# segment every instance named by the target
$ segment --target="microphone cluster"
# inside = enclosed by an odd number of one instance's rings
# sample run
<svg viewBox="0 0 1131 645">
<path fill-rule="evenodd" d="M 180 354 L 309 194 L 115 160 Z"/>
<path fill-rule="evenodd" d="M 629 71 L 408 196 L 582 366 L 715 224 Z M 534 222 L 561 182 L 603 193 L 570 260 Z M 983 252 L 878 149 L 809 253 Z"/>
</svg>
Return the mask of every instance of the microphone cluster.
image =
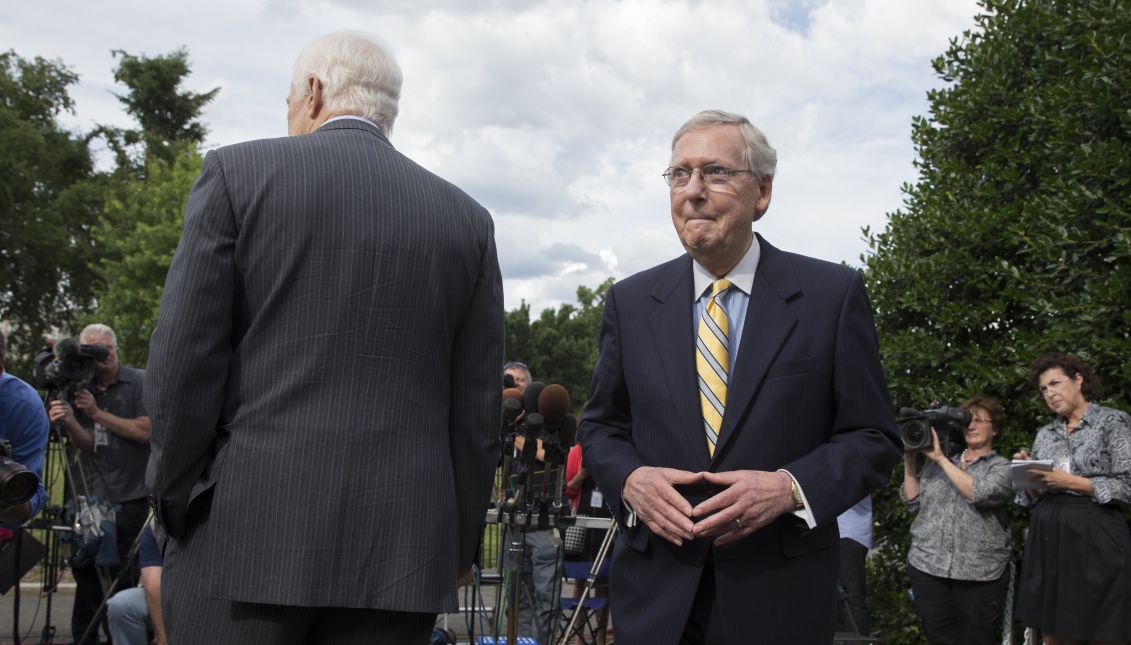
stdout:
<svg viewBox="0 0 1131 645">
<path fill-rule="evenodd" d="M 503 451 L 502 478 L 497 501 L 499 522 L 510 523 L 507 519 L 519 515 L 526 515 L 522 524 L 530 524 L 536 515 L 539 529 L 549 528 L 550 518 L 562 515 L 565 465 L 569 450 L 575 442 L 577 419 L 570 413 L 571 401 L 567 390 L 562 385 L 533 382 L 522 392 L 515 388 L 506 388 L 503 393 L 502 414 Z"/>
</svg>

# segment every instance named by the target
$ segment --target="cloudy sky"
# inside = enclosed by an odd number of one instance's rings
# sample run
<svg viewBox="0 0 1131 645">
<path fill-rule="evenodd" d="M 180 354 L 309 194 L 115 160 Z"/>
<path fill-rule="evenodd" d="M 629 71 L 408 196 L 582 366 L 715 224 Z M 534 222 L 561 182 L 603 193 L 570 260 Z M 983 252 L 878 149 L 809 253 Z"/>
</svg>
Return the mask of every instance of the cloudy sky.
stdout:
<svg viewBox="0 0 1131 645">
<path fill-rule="evenodd" d="M 535 310 L 574 300 L 577 285 L 597 286 L 606 276 L 621 278 L 682 253 L 670 221 L 662 172 L 667 165 L 672 131 L 699 109 L 718 108 L 745 114 L 764 130 L 780 156 L 771 209 L 756 229 L 778 247 L 856 266 L 866 249 L 861 227 L 883 228 L 887 214 L 902 205 L 901 184 L 915 179 L 910 131 L 911 117 L 927 112 L 926 91 L 940 85 L 929 62 L 974 22 L 975 0 L 337 0 L 197 0 L 193 3 L 152 0 L 101 0 L 97 2 L 6 2 L 0 9 L 0 49 L 63 61 L 82 77 L 72 92 L 78 110 L 65 123 L 80 131 L 100 123 L 129 125 L 114 95 L 112 49 L 154 56 L 185 45 L 194 67 L 187 87 L 199 91 L 222 88 L 205 113 L 209 147 L 286 134 L 285 102 L 293 59 L 309 39 L 339 29 L 359 29 L 384 38 L 400 61 L 405 79 L 399 118 L 391 138 L 398 149 L 464 189 L 494 213 L 508 310 L 525 298 Z"/>
</svg>

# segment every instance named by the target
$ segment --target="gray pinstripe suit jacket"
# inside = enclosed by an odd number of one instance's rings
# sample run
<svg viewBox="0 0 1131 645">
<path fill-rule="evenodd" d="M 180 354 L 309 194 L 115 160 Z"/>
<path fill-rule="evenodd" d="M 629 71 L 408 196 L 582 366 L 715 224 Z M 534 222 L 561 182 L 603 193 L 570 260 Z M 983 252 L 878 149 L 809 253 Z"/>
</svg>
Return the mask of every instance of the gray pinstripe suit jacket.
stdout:
<svg viewBox="0 0 1131 645">
<path fill-rule="evenodd" d="M 311 135 L 249 142 L 211 151 L 188 201 L 183 235 L 170 268 L 151 345 L 145 394 L 153 425 L 148 481 L 176 552 L 185 555 L 200 595 L 249 602 L 433 612 L 455 608 L 456 570 L 472 561 L 497 459 L 503 329 L 501 283 L 490 215 L 466 194 L 398 153 L 375 127 L 354 119 L 328 123 Z"/>
</svg>

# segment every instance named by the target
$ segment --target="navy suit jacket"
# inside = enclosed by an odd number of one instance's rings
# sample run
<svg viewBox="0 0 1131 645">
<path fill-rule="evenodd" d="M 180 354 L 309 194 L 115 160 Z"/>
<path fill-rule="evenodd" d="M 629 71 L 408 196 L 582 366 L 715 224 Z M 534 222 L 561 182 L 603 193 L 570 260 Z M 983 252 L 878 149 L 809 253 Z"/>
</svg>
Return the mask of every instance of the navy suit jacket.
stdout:
<svg viewBox="0 0 1131 645">
<path fill-rule="evenodd" d="M 789 470 L 803 489 L 818 526 L 809 531 L 797 517 L 786 515 L 739 542 L 713 549 L 705 538 L 677 546 L 653 535 L 643 522 L 621 535 L 615 548 L 612 569 L 612 603 L 616 607 L 618 639 L 628 643 L 676 643 L 683 631 L 705 562 L 713 561 L 717 587 L 716 607 L 728 643 L 830 642 L 832 633 L 830 618 L 836 572 L 837 516 L 884 483 L 900 455 L 896 426 L 882 370 L 869 302 L 859 273 L 846 267 L 780 251 L 758 236 L 761 251 L 716 452 L 709 457 L 701 417 L 694 354 L 692 259 L 686 255 L 623 280 L 608 291 L 591 397 L 578 430 L 586 462 L 617 518 L 626 517 L 620 494 L 627 476 L 639 466 L 660 466 L 690 471 Z M 684 492 L 694 505 L 714 493 L 702 487 Z"/>
</svg>

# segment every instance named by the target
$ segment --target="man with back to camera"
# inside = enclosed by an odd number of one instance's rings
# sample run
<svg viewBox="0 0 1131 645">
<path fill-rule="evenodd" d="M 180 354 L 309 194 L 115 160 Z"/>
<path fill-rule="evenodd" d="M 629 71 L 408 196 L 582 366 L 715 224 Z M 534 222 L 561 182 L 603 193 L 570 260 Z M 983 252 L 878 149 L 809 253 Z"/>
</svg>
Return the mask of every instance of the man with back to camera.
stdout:
<svg viewBox="0 0 1131 645">
<path fill-rule="evenodd" d="M 149 508 L 145 475 L 150 448 L 150 420 L 143 401 L 145 371 L 119 363 L 116 335 L 113 329 L 103 324 L 90 324 L 81 331 L 78 341 L 85 345 L 102 345 L 106 350 L 106 358 L 95 363 L 95 374 L 88 386 L 74 394 L 74 407 L 63 401 L 51 401 L 49 413 L 52 422 L 61 423 L 78 455 L 83 468 L 72 468 L 70 474 L 85 478 L 85 482 L 75 482 L 78 494 L 98 497 L 114 505 L 118 566 L 109 568 L 111 582 L 125 571 L 120 588 L 136 585 L 139 573 L 136 563 L 129 561 L 128 555 L 147 518 Z M 72 612 L 72 633 L 78 640 L 87 630 L 104 598 L 104 593 L 96 563 L 91 561 L 73 561 L 72 571 L 76 584 L 75 600 Z M 85 642 L 98 643 L 95 629 Z"/>
<path fill-rule="evenodd" d="M 599 356 L 590 397 L 579 432 L 586 463 L 625 532 L 618 536 L 611 569 L 611 606 L 615 606 L 617 639 L 626 645 L 651 644 L 829 643 L 832 639 L 831 608 L 837 569 L 837 515 L 886 481 L 901 451 L 881 366 L 869 303 L 859 273 L 841 266 L 779 251 L 751 229 L 769 206 L 777 155 L 762 133 L 741 115 L 709 110 L 694 116 L 675 133 L 668 171 L 672 221 L 688 254 L 618 282 L 607 293 Z"/>
<path fill-rule="evenodd" d="M 0 504 L 0 523 L 19 524 L 36 515 L 47 501 L 47 495 L 42 482 L 44 461 L 50 426 L 43 403 L 35 389 L 19 378 L 6 372 L 6 338 L 0 331 L 0 440 L 8 442 L 12 460 L 24 466 L 39 478 L 38 487 L 32 498 L 25 502 L 11 505 Z"/>
<path fill-rule="evenodd" d="M 388 141 L 400 94 L 401 71 L 384 47 L 360 33 L 339 32 L 312 42 L 297 58 L 288 100 L 288 137 L 237 144 L 209 152 L 186 208 L 184 233 L 170 268 L 151 347 L 147 391 L 155 420 L 150 475 L 160 521 L 171 538 L 164 556 L 162 608 L 169 640 L 178 645 L 225 643 L 426 643 L 437 612 L 455 611 L 457 580 L 473 563 L 499 453 L 503 324 L 501 282 L 490 215 L 467 195 L 397 152 Z"/>
</svg>

